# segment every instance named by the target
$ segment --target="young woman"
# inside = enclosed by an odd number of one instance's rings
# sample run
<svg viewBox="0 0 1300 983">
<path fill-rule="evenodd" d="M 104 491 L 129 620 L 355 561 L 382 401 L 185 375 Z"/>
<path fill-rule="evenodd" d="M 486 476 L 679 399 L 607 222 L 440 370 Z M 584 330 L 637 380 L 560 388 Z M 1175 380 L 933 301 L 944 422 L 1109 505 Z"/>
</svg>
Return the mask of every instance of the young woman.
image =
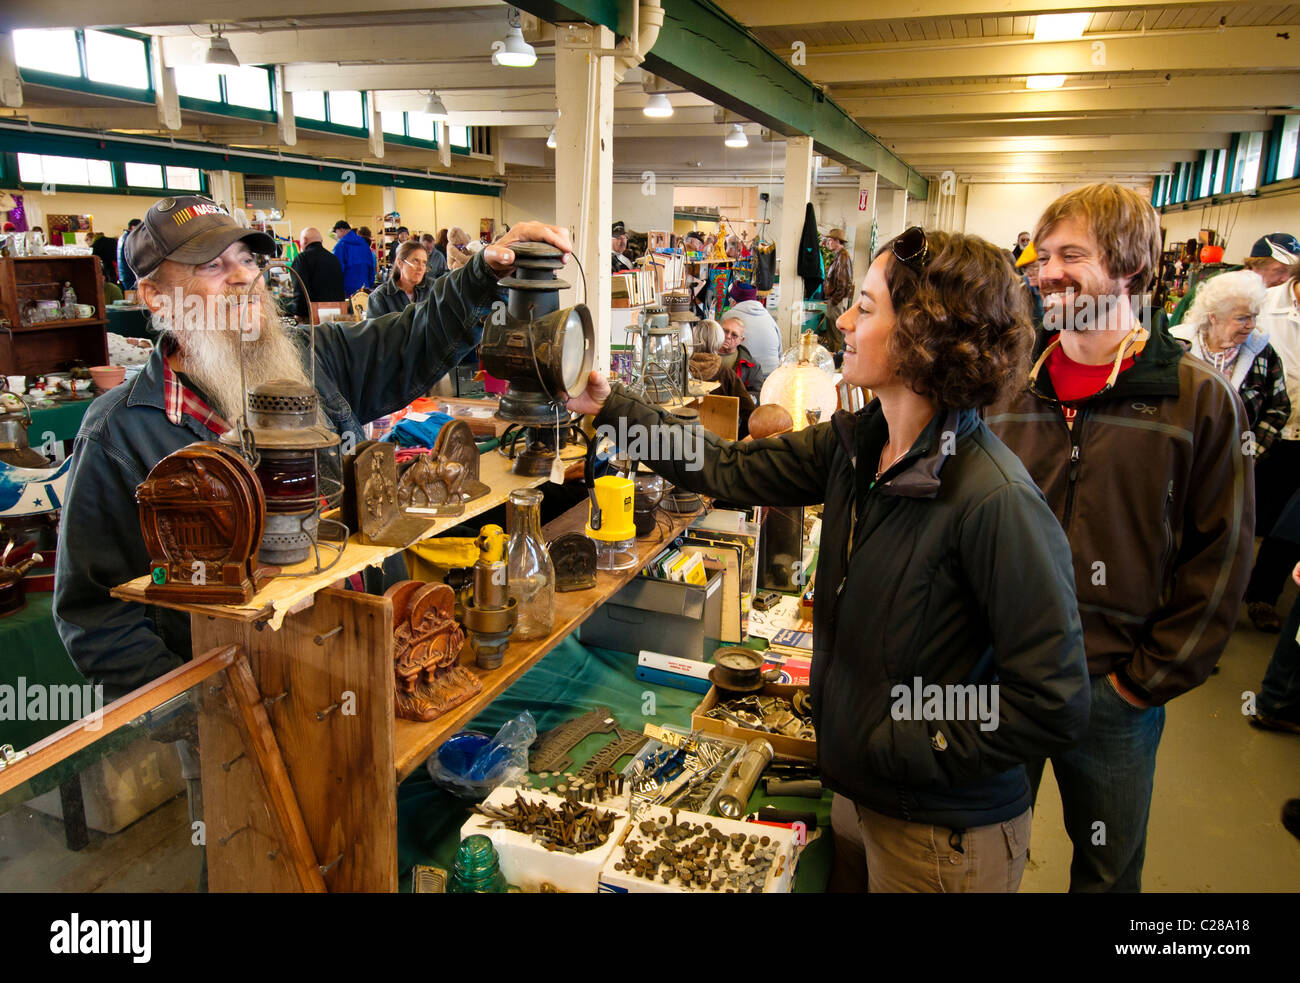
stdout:
<svg viewBox="0 0 1300 983">
<path fill-rule="evenodd" d="M 741 444 L 705 435 L 703 456 L 645 462 L 677 485 L 733 502 L 778 505 L 824 505 L 814 604 L 813 713 L 822 779 L 852 805 L 854 845 L 865 851 L 871 891 L 1016 891 L 1030 840 L 1030 790 L 1023 762 L 1069 746 L 1087 727 L 1090 695 L 1069 550 L 1064 533 L 1019 461 L 985 426 L 977 411 L 1023 377 L 1033 335 L 1024 291 L 1004 253 L 979 238 L 911 228 L 885 247 L 869 267 L 855 303 L 837 321 L 846 341 L 843 378 L 877 394 L 868 407 L 789 434 Z M 596 375 L 570 409 L 596 415 L 596 424 L 671 425 L 671 418 Z"/>
</svg>

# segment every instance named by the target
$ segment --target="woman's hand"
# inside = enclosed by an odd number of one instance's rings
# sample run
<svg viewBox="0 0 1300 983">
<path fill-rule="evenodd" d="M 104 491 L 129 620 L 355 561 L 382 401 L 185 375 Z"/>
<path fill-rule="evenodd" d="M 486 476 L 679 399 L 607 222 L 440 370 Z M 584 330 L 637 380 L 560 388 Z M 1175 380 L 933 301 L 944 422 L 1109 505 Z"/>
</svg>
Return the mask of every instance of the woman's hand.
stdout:
<svg viewBox="0 0 1300 983">
<path fill-rule="evenodd" d="M 573 249 L 568 230 L 534 221 L 518 223 L 504 236 L 492 245 L 485 247 L 484 254 L 486 262 L 497 276 L 503 276 L 511 271 L 515 264 L 515 250 L 508 248 L 514 243 L 528 241 L 547 242 L 562 250 L 562 261 L 566 262 Z"/>
<path fill-rule="evenodd" d="M 581 395 L 569 399 L 565 406 L 572 412 L 584 415 L 589 414 L 594 415 L 599 413 L 612 391 L 609 378 L 594 370 L 589 375 L 587 387 Z"/>
</svg>

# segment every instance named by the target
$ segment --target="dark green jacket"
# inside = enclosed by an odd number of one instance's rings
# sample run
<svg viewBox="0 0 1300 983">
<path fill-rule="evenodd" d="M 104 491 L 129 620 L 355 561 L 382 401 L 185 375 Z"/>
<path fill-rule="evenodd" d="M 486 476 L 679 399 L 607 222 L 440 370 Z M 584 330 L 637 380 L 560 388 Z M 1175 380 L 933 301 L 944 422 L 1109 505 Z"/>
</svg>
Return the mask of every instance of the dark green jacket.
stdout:
<svg viewBox="0 0 1300 983">
<path fill-rule="evenodd" d="M 775 505 L 824 505 L 814 604 L 814 654 L 811 685 L 820 770 L 830 787 L 872 810 L 908 820 L 964 829 L 1004 821 L 1028 809 L 1031 796 L 1023 762 L 1069 747 L 1087 728 L 1090 696 L 1065 535 L 1017 458 L 993 436 L 974 411 L 939 413 L 909 452 L 872 485 L 888 430 L 877 401 L 856 414 L 836 413 L 832 420 L 783 436 L 741 444 L 704 434 L 703 453 L 646 462 L 677 485 L 732 502 Z M 923 685 L 997 687 L 998 723 L 991 730 L 968 718 L 903 719 L 899 688 L 910 694 L 918 677 Z M 596 424 L 672 425 L 668 414 L 639 402 L 617 384 Z"/>
</svg>

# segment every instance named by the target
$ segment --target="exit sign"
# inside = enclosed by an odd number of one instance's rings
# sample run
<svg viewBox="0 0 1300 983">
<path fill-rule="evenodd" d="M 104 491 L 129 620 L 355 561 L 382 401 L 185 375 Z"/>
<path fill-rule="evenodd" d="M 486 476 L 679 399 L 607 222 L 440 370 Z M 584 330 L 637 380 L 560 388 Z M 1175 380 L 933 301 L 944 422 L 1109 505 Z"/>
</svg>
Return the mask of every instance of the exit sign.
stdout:
<svg viewBox="0 0 1300 983">
<path fill-rule="evenodd" d="M 869 191 L 865 189 L 861 189 L 859 195 L 859 203 L 858 205 L 859 211 L 865 211 L 868 209 L 869 201 Z"/>
</svg>

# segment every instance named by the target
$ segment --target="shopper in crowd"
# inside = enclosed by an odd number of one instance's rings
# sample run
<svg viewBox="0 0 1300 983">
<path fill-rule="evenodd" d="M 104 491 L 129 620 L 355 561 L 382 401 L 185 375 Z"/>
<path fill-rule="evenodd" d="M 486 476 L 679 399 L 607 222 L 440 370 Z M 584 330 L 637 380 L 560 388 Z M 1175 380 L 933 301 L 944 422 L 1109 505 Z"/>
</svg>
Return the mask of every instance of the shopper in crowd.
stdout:
<svg viewBox="0 0 1300 983">
<path fill-rule="evenodd" d="M 301 250 L 291 265 L 291 270 L 294 275 L 295 315 L 301 323 L 312 323 L 310 303 L 343 302 L 348 296 L 344 288 L 344 276 L 342 262 L 324 247 L 322 234 L 316 227 L 307 227 L 300 235 Z"/>
<path fill-rule="evenodd" d="M 1300 645 L 1296 639 L 1300 630 L 1300 603 L 1293 603 L 1266 670 L 1256 698 L 1255 711 L 1248 719 L 1252 725 L 1263 729 L 1300 734 Z M 1294 548 L 1300 548 L 1300 493 L 1287 506 L 1272 533 L 1272 538 L 1284 541 Z M 1300 586 L 1300 564 L 1291 571 L 1293 581 Z"/>
<path fill-rule="evenodd" d="M 725 331 L 730 331 L 729 322 L 739 321 L 744 325 L 742 338 L 758 363 L 764 379 L 779 367 L 782 355 L 780 330 L 774 319 L 762 303 L 756 300 L 749 300 L 735 305 L 723 313 L 719 319 Z"/>
<path fill-rule="evenodd" d="M 99 257 L 106 282 L 114 282 L 118 281 L 117 268 L 117 256 L 118 242 L 116 237 L 111 237 L 105 234 L 100 234 L 91 245 L 92 254 Z"/>
<path fill-rule="evenodd" d="M 824 503 L 813 617 L 812 717 L 818 736 L 818 767 L 825 784 L 855 803 L 856 836 L 866 854 L 870 891 L 1017 891 L 1029 846 L 1031 801 L 1025 761 L 1069 747 L 1085 731 L 1089 705 L 1088 679 L 1066 537 L 1023 466 L 980 420 L 979 410 L 1023 376 L 1033 335 L 1023 291 L 999 249 L 976 237 L 912 228 L 886 246 L 867 270 L 857 302 L 838 322 L 847 344 L 843 378 L 876 393 L 868 407 L 777 437 L 745 443 L 702 435 L 702 452 L 671 459 L 654 456 L 644 462 L 679 487 L 740 503 L 794 506 Z M 672 417 L 594 373 L 585 394 L 568 404 L 573 411 L 596 414 L 595 425 L 672 427 Z M 955 700 L 917 712 L 925 693 L 966 693 L 961 707 Z M 974 710 L 975 694 L 998 700 L 997 721 Z"/>
<path fill-rule="evenodd" d="M 1259 275 L 1268 289 L 1279 286 L 1289 278 L 1290 268 L 1300 260 L 1300 242 L 1291 233 L 1277 232 L 1262 237 L 1255 242 L 1249 255 L 1244 261 L 1244 267 Z"/>
<path fill-rule="evenodd" d="M 422 302 L 429 297 L 435 279 L 428 276 L 429 256 L 421 243 L 409 241 L 399 247 L 389 276 L 370 294 L 367 306 L 367 316 L 374 317 L 391 312 L 404 310 L 409 305 Z"/>
<path fill-rule="evenodd" d="M 1268 456 L 1259 462 L 1257 469 L 1258 505 L 1255 532 L 1262 539 L 1246 593 L 1247 611 L 1254 626 L 1261 631 L 1274 632 L 1281 628 L 1281 619 L 1276 606 L 1288 573 L 1300 560 L 1300 544 L 1271 534 L 1283 509 L 1300 488 L 1300 260 L 1290 268 L 1290 279 L 1268 289 L 1258 320 L 1260 329 L 1268 333 L 1270 344 L 1281 358 L 1290 405 L 1290 414 Z"/>
<path fill-rule="evenodd" d="M 1257 461 L 1256 495 L 1261 494 L 1258 463 L 1272 445 L 1289 418 L 1291 408 L 1281 359 L 1269 343 L 1269 334 L 1257 327 L 1257 317 L 1265 299 L 1266 292 L 1260 277 L 1249 271 L 1243 270 L 1219 275 L 1203 286 L 1187 319 L 1171 333 L 1184 342 L 1192 353 L 1210 364 L 1230 380 L 1243 402 L 1254 442 L 1253 451 Z"/>
<path fill-rule="evenodd" d="M 1072 846 L 1071 891 L 1140 891 L 1156 756 L 1164 721 L 1164 704 L 1206 680 L 1231 635 L 1250 566 L 1254 468 L 1239 436 L 1249 428 L 1242 402 L 1225 376 L 1185 352 L 1164 323 L 1163 312 L 1143 305 L 1158 266 L 1161 244 L 1159 217 L 1142 195 L 1114 184 L 1094 184 L 1072 191 L 1053 202 L 1039 219 L 1032 239 L 1044 264 L 1039 277 L 1046 311 L 1027 385 L 1013 387 L 987 414 L 987 423 L 1024 463 L 1068 534 L 1092 684 L 1092 723 L 1077 747 L 1051 755 Z"/>
<path fill-rule="evenodd" d="M 736 375 L 756 404 L 760 400 L 762 384 L 766 376 L 755 358 L 744 344 L 745 339 L 746 323 L 743 319 L 731 318 L 722 323 L 723 339 L 717 351 L 721 361 L 721 370 Z"/>
<path fill-rule="evenodd" d="M 468 263 L 473 254 L 467 248 L 470 242 L 468 234 L 461 227 L 452 227 L 448 233 L 447 264 L 449 269 L 455 271 Z"/>
<path fill-rule="evenodd" d="M 363 288 L 368 289 L 374 284 L 376 273 L 376 262 L 374 253 L 367 241 L 344 220 L 340 220 L 332 227 L 337 240 L 332 253 L 342 263 L 345 295 L 350 297 Z"/>
<path fill-rule="evenodd" d="M 387 261 L 391 267 L 396 261 L 396 254 L 399 246 L 407 242 L 411 238 L 409 229 L 404 226 L 400 226 L 396 231 L 394 240 L 389 245 L 387 252 Z"/>
<path fill-rule="evenodd" d="M 126 260 L 126 244 L 130 235 L 140 225 L 142 220 L 138 218 L 133 218 L 128 222 L 125 232 L 118 238 L 116 264 L 117 278 L 124 291 L 135 289 L 137 277 L 135 272 Z"/>
<path fill-rule="evenodd" d="M 725 332 L 716 320 L 706 319 L 695 324 L 693 352 L 689 361 L 689 370 L 692 377 L 707 382 L 719 382 L 720 386 L 712 395 L 734 397 L 738 398 L 738 437 L 743 438 L 748 432 L 748 421 L 757 404 L 733 368 L 724 368 L 721 350 L 726 340 Z"/>
<path fill-rule="evenodd" d="M 1031 234 L 1027 231 L 1023 231 L 1017 236 L 1017 241 L 1011 252 L 1013 260 L 1018 260 L 1021 254 L 1031 241 Z"/>
<path fill-rule="evenodd" d="M 613 223 L 612 227 L 611 250 L 611 268 L 614 273 L 624 272 L 633 269 L 634 263 L 627 257 L 628 239 L 623 221 Z"/>
<path fill-rule="evenodd" d="M 215 441 L 241 413 L 244 382 L 249 388 L 278 378 L 309 384 L 314 374 L 301 333 L 283 328 L 254 254 L 276 251 L 272 237 L 243 227 L 207 198 L 180 195 L 157 202 L 128 242 L 128 264 L 141 275 L 139 291 L 162 335 L 150 361 L 136 378 L 93 402 L 79 431 L 62 515 L 53 605 L 56 626 L 76 667 L 112 701 L 190 659 L 189 614 L 123 602 L 110 597 L 110 589 L 149 572 L 149 555 L 142 538 L 135 490 L 161 458 L 196 441 Z M 362 423 L 389 414 L 425 393 L 478 343 L 478 324 L 497 295 L 497 280 L 514 266 L 513 243 L 539 239 L 571 252 L 568 232 L 538 223 L 519 223 L 511 235 L 456 274 L 438 281 L 427 301 L 356 325 L 329 323 L 317 326 L 314 376 L 324 420 L 346 440 L 362 441 Z"/>
<path fill-rule="evenodd" d="M 833 228 L 827 234 L 825 241 L 826 247 L 832 252 L 833 260 L 827 270 L 823 288 L 827 307 L 827 317 L 833 321 L 837 320 L 851 301 L 855 286 L 851 256 L 845 246 L 847 241 L 845 231 L 840 228 Z"/>
<path fill-rule="evenodd" d="M 449 229 L 445 228 L 441 228 L 433 242 L 433 248 L 442 253 L 445 261 L 446 258 Z"/>
</svg>

